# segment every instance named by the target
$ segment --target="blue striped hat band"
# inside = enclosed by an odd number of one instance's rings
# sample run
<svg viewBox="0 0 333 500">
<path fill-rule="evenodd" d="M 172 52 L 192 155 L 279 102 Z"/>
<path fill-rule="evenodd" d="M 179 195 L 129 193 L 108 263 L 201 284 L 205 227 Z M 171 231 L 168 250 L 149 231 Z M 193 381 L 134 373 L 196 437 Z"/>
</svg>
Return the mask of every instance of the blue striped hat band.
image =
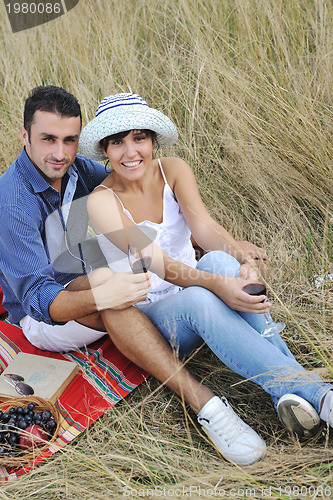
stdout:
<svg viewBox="0 0 333 500">
<path fill-rule="evenodd" d="M 147 104 L 139 95 L 130 93 L 120 93 L 122 94 L 117 94 L 106 97 L 102 100 L 97 109 L 96 113 L 96 117 L 105 111 L 116 108 L 122 106 L 148 106 Z"/>
</svg>

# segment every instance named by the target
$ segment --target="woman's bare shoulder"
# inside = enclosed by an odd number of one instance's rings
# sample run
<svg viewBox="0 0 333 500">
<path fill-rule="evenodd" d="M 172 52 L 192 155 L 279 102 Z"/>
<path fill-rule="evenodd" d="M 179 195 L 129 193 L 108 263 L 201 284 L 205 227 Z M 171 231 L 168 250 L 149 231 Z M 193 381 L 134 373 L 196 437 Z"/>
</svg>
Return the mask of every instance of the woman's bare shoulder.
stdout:
<svg viewBox="0 0 333 500">
<path fill-rule="evenodd" d="M 177 179 L 187 172 L 191 170 L 189 166 L 185 161 L 180 158 L 176 157 L 166 157 L 160 159 L 161 163 L 169 184 L 174 184 Z"/>
<path fill-rule="evenodd" d="M 162 166 L 171 170 L 173 169 L 189 167 L 187 163 L 182 159 L 178 157 L 163 157 L 159 159 L 161 160 Z"/>
</svg>

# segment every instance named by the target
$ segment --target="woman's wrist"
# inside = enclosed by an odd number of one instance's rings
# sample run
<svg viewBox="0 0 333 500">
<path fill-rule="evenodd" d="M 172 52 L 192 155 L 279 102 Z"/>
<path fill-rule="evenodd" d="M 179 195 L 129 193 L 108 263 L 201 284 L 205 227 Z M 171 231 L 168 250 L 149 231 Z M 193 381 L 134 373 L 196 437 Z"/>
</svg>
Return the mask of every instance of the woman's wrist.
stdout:
<svg viewBox="0 0 333 500">
<path fill-rule="evenodd" d="M 227 277 L 213 274 L 205 272 L 202 272 L 204 276 L 201 277 L 201 284 L 198 286 L 201 286 L 209 290 L 223 300 L 224 293 L 225 291 L 225 287 L 227 284 Z"/>
</svg>

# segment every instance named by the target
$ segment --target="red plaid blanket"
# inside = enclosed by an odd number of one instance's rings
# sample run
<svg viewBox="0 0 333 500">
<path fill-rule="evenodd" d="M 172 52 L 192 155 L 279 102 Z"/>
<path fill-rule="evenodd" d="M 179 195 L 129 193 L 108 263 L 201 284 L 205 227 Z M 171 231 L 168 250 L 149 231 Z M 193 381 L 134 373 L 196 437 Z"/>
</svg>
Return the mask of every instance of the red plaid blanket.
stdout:
<svg viewBox="0 0 333 500">
<path fill-rule="evenodd" d="M 149 376 L 123 356 L 112 343 L 107 335 L 85 349 L 73 351 L 65 354 L 54 353 L 40 350 L 31 345 L 24 336 L 21 329 L 10 324 L 5 321 L 0 321 L 0 372 L 4 369 L 15 356 L 20 351 L 56 358 L 74 361 L 80 365 L 80 371 L 60 397 L 56 404 L 62 418 L 60 435 L 54 443 L 35 460 L 33 460 L 18 470 L 13 471 L 5 467 L 0 466 L 0 480 L 12 480 L 36 467 L 47 459 L 51 455 L 71 441 L 81 433 L 108 409 L 128 394 Z"/>
</svg>

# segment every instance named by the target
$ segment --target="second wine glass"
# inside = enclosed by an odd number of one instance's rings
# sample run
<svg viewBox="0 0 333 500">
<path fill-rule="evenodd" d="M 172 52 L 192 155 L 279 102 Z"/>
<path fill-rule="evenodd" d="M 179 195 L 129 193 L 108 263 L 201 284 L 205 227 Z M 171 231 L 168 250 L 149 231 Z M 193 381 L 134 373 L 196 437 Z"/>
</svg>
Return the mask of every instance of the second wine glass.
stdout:
<svg viewBox="0 0 333 500">
<path fill-rule="evenodd" d="M 287 325 L 284 323 L 278 323 L 274 322 L 270 314 L 264 313 L 264 316 L 266 321 L 266 325 L 264 331 L 260 333 L 264 337 L 269 337 L 282 332 Z M 266 286 L 262 283 L 251 283 L 244 286 L 242 290 L 251 295 L 257 296 L 262 295 L 266 295 Z"/>
<path fill-rule="evenodd" d="M 151 265 L 152 258 L 153 244 L 149 244 L 147 247 L 142 248 L 128 244 L 128 258 L 131 269 L 134 274 L 147 272 Z"/>
</svg>

